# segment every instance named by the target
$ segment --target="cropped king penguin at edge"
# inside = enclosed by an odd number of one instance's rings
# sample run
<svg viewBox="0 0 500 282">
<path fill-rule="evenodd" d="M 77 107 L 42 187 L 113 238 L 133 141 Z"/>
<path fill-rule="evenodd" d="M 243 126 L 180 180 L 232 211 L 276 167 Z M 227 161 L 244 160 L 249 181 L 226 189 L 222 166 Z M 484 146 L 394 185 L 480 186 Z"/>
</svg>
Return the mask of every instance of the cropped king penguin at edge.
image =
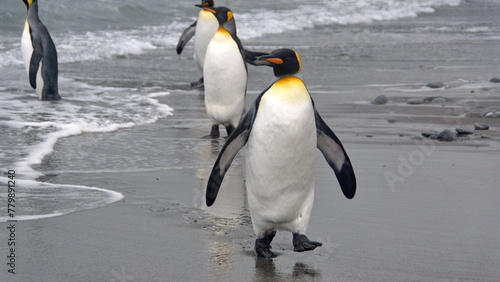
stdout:
<svg viewBox="0 0 500 282">
<path fill-rule="evenodd" d="M 58 66 L 57 51 L 52 39 L 47 29 L 39 18 L 38 11 L 38 0 L 23 0 L 27 8 L 28 12 L 22 37 L 22 41 L 21 45 L 23 58 L 28 75 L 30 86 L 35 89 L 40 100 L 61 100 L 58 90 Z"/>
<path fill-rule="evenodd" d="M 316 156 L 315 149 L 319 149 L 334 172 L 346 198 L 352 199 L 356 191 L 356 178 L 349 158 L 340 141 L 320 116 L 308 91 L 302 80 L 295 76 L 301 69 L 300 57 L 295 51 L 288 49 L 278 49 L 267 55 L 259 57 L 256 63 L 273 67 L 274 74 L 278 79 L 259 95 L 241 122 L 224 145 L 213 167 L 206 189 L 206 206 L 213 205 L 225 175 L 237 153 L 247 144 L 246 165 L 246 187 L 253 228 L 257 237 L 254 248 L 258 257 L 272 258 L 277 256 L 271 249 L 271 243 L 277 231 L 280 230 L 292 232 L 294 251 L 300 252 L 313 250 L 323 244 L 309 240 L 305 234 L 309 221 L 314 199 L 314 169 Z"/>
</svg>

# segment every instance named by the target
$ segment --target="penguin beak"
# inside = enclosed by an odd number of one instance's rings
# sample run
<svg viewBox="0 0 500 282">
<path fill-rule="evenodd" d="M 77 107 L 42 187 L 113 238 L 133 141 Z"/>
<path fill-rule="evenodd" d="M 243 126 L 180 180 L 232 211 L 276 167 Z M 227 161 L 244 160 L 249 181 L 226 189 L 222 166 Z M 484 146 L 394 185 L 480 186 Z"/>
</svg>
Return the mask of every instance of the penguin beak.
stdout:
<svg viewBox="0 0 500 282">
<path fill-rule="evenodd" d="M 204 10 L 208 11 L 214 14 L 215 16 L 216 12 L 216 11 L 210 7 L 201 6 L 200 4 L 200 7 Z"/>
<path fill-rule="evenodd" d="M 271 66 L 283 64 L 283 60 L 279 58 L 275 57 L 271 55 L 265 55 L 257 58 L 257 59 L 255 62 L 255 64 L 260 65 L 264 65 Z"/>
</svg>

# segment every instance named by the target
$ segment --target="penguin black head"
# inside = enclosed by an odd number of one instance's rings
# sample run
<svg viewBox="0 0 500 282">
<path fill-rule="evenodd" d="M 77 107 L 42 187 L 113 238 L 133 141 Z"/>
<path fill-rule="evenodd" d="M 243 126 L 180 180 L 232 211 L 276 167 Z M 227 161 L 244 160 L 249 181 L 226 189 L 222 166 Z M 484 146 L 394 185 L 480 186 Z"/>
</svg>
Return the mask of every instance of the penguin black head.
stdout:
<svg viewBox="0 0 500 282">
<path fill-rule="evenodd" d="M 29 10 L 29 8 L 33 3 L 37 1 L 38 0 L 23 0 L 23 1 L 27 7 Z"/>
<path fill-rule="evenodd" d="M 202 0 L 202 1 L 201 5 L 194 5 L 201 8 L 202 7 L 214 7 L 214 0 Z"/>
<path fill-rule="evenodd" d="M 202 7 L 202 9 L 203 9 L 210 12 L 214 14 L 218 21 L 220 25 L 221 26 L 233 19 L 233 14 L 231 10 L 229 8 L 225 7 Z"/>
<path fill-rule="evenodd" d="M 297 52 L 287 48 L 272 50 L 271 54 L 258 57 L 256 61 L 255 60 L 256 65 L 265 65 L 273 67 L 275 77 L 280 77 L 292 75 L 299 73 L 301 69 L 301 62 L 300 57 Z"/>
</svg>

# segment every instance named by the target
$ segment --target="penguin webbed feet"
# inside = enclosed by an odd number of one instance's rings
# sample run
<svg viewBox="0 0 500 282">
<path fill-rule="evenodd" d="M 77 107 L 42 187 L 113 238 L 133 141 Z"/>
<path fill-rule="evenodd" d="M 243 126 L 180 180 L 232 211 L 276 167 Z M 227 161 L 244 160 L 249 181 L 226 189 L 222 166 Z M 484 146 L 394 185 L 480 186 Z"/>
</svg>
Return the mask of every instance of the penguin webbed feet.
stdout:
<svg viewBox="0 0 500 282">
<path fill-rule="evenodd" d="M 301 252 L 313 250 L 317 247 L 322 246 L 321 242 L 310 241 L 306 235 L 297 233 L 293 233 L 293 239 L 294 251 L 297 252 Z"/>
<path fill-rule="evenodd" d="M 202 76 L 198 81 L 194 82 L 193 82 L 190 84 L 191 88 L 202 89 L 204 88 L 204 79 Z"/>
<path fill-rule="evenodd" d="M 220 137 L 219 125 L 213 124 L 211 128 L 211 130 L 210 134 L 202 137 L 204 139 L 216 139 Z"/>
<path fill-rule="evenodd" d="M 276 231 L 265 231 L 262 238 L 257 238 L 255 242 L 255 250 L 257 257 L 264 258 L 274 258 L 278 256 L 275 253 L 271 251 L 272 246 L 271 248 L 270 242 L 271 243 L 276 233 Z"/>
<path fill-rule="evenodd" d="M 227 133 L 227 139 L 230 136 L 235 129 L 236 128 L 232 125 L 230 124 L 225 126 Z"/>
</svg>

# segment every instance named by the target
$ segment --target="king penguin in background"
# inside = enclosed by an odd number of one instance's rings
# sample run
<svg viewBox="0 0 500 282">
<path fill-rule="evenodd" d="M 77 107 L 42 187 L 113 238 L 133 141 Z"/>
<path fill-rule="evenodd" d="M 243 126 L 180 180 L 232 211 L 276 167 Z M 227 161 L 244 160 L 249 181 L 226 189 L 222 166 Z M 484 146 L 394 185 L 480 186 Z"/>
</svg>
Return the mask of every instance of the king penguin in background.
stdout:
<svg viewBox="0 0 500 282">
<path fill-rule="evenodd" d="M 243 48 L 241 43 L 236 35 L 236 31 L 231 32 L 226 28 L 226 24 L 232 22 L 229 26 L 234 26 L 234 19 L 232 11 L 226 7 L 203 7 L 202 9 L 211 13 L 213 17 L 217 19 L 219 26 L 213 37 L 208 44 L 205 59 L 203 72 L 205 93 L 205 102 L 206 110 L 213 124 L 211 130 L 210 137 L 217 138 L 220 136 L 219 129 L 220 124 L 225 125 L 228 136 L 230 135 L 241 119 L 243 112 L 247 83 L 247 70 L 243 52 Z"/>
<path fill-rule="evenodd" d="M 38 4 L 37 0 L 23 0 L 27 7 L 28 13 L 25 23 L 25 27 L 23 32 L 21 45 L 23 57 L 28 75 L 30 84 L 36 91 L 40 100 L 60 100 L 61 98 L 58 92 L 58 67 L 57 52 L 54 44 L 45 25 L 40 20 L 38 14 Z"/>
<path fill-rule="evenodd" d="M 194 43 L 194 58 L 199 69 L 203 73 L 204 60 L 207 47 L 211 39 L 215 33 L 219 25 L 218 22 L 208 10 L 200 9 L 197 20 L 184 31 L 179 39 L 176 50 L 177 54 L 181 54 L 185 46 L 193 36 L 195 36 Z M 214 0 L 202 0 L 202 4 L 196 6 L 201 8 L 206 7 L 214 7 Z M 203 76 L 199 81 L 191 83 L 193 87 L 199 87 L 203 86 Z"/>
<path fill-rule="evenodd" d="M 309 240 L 305 234 L 309 220 L 314 198 L 314 168 L 317 148 L 321 151 L 327 162 L 334 171 L 344 195 L 349 199 L 354 197 L 356 189 L 356 180 L 352 165 L 340 141 L 324 121 L 315 108 L 314 103 L 302 80 L 295 76 L 301 69 L 299 54 L 289 49 L 279 49 L 257 59 L 260 64 L 273 66 L 274 74 L 279 79 L 261 93 L 243 119 L 223 147 L 214 165 L 207 185 L 206 196 L 207 207 L 214 203 L 225 174 L 239 150 L 248 143 L 246 162 L 246 186 L 248 200 L 254 231 L 257 236 L 255 243 L 255 252 L 258 257 L 275 257 L 270 244 L 278 230 L 290 231 L 293 235 L 294 251 L 300 252 L 312 250 L 323 244 Z"/>
<path fill-rule="evenodd" d="M 194 45 L 194 57 L 198 67 L 203 74 L 205 57 L 207 48 L 210 41 L 219 27 L 218 21 L 213 16 L 209 10 L 203 9 L 204 6 L 209 8 L 214 7 L 214 0 L 202 0 L 202 4 L 194 6 L 202 8 L 196 21 L 183 31 L 179 39 L 176 49 L 177 54 L 181 54 L 185 46 L 193 36 L 195 36 Z M 267 55 L 267 53 L 251 51 L 250 50 L 242 49 L 244 56 L 245 62 L 255 65 L 255 61 L 258 56 Z M 236 27 L 234 19 L 230 19 L 224 24 L 224 28 L 236 38 Z M 200 88 L 204 86 L 204 80 L 202 76 L 197 82 L 193 82 L 191 86 Z"/>
</svg>

